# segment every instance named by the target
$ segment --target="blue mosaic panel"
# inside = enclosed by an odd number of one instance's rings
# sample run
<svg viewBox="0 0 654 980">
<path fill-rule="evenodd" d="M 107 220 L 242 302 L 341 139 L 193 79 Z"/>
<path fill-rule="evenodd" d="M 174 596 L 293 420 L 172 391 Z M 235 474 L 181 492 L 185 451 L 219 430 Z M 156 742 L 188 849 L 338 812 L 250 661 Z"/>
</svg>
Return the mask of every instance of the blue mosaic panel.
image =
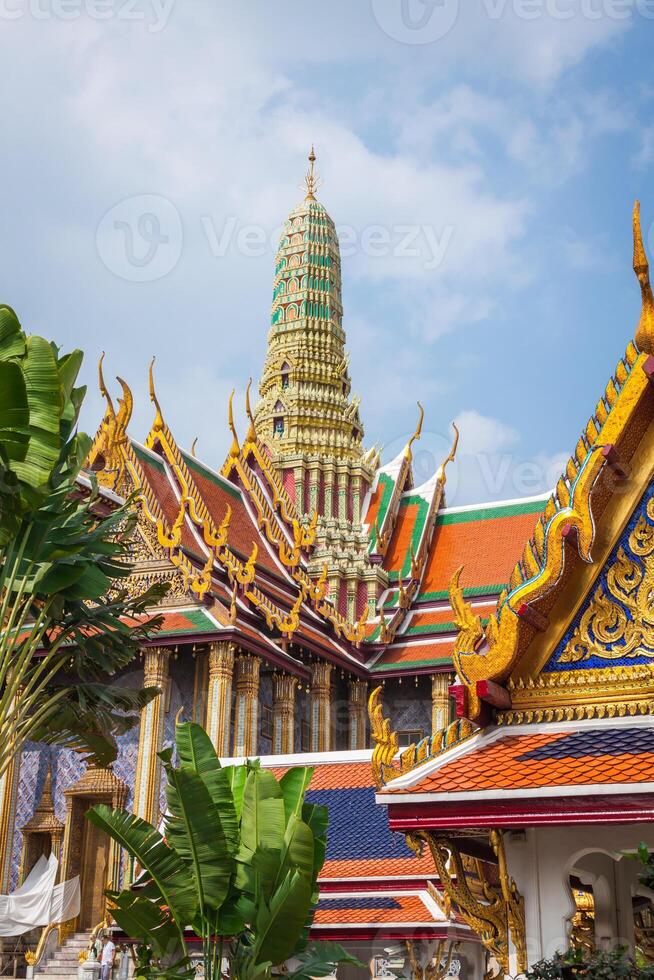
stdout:
<svg viewBox="0 0 654 980">
<path fill-rule="evenodd" d="M 654 730 L 638 728 L 616 728 L 612 729 L 599 729 L 575 733 L 557 739 L 517 757 L 518 761 L 575 758 L 626 755 L 640 755 L 654 752 Z"/>
<path fill-rule="evenodd" d="M 370 897 L 352 898 L 330 898 L 320 899 L 317 906 L 318 910 L 353 910 L 357 909 L 366 910 L 396 910 L 401 908 L 400 903 L 394 898 L 383 896 L 368 896 Z"/>
<path fill-rule="evenodd" d="M 375 803 L 375 789 L 370 787 L 342 789 L 309 790 L 306 796 L 307 802 L 328 806 L 329 820 L 326 859 L 334 860 L 384 858 L 407 858 L 415 856 L 405 843 L 403 835 L 391 832 L 388 826 L 387 808 Z"/>
<path fill-rule="evenodd" d="M 647 513 L 647 504 L 654 491 L 654 480 L 648 487 L 631 517 L 600 574 L 569 628 L 556 648 L 545 668 L 545 672 L 561 672 L 588 669 L 612 669 L 618 666 L 634 666 L 654 663 L 654 645 L 641 630 L 636 648 L 627 650 L 625 655 L 620 655 L 625 643 L 625 631 L 619 628 L 623 619 L 629 624 L 634 622 L 632 611 L 633 605 L 630 601 L 642 579 L 646 561 L 650 564 L 654 559 L 650 544 L 646 543 L 641 552 L 645 557 L 635 553 L 630 546 L 630 535 L 641 521 L 640 534 L 647 536 L 654 528 L 654 522 Z M 604 595 L 604 602 L 610 610 L 610 615 L 605 617 L 605 629 L 616 638 L 614 642 L 594 638 L 592 615 L 590 621 L 589 632 L 597 648 L 601 648 L 604 655 L 600 656 L 591 649 L 588 656 L 584 653 L 585 645 L 579 643 L 578 629 L 585 614 L 589 609 L 600 589 Z M 629 575 L 616 577 L 614 567 L 622 554 L 628 562 Z M 571 642 L 579 646 L 579 654 L 566 649 Z"/>
</svg>

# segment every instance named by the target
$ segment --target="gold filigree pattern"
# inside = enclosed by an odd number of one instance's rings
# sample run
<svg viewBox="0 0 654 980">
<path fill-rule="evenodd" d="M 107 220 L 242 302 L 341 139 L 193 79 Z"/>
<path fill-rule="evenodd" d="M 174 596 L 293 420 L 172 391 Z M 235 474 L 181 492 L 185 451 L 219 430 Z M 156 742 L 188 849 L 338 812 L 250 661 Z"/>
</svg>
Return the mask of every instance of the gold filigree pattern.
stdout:
<svg viewBox="0 0 654 980">
<path fill-rule="evenodd" d="M 558 659 L 559 663 L 581 663 L 595 658 L 604 661 L 628 660 L 638 658 L 654 659 L 654 523 L 654 493 L 646 503 L 645 514 L 640 515 L 628 538 L 627 546 L 619 546 L 615 560 L 606 573 L 605 580 L 598 584 L 588 606 Z"/>
</svg>

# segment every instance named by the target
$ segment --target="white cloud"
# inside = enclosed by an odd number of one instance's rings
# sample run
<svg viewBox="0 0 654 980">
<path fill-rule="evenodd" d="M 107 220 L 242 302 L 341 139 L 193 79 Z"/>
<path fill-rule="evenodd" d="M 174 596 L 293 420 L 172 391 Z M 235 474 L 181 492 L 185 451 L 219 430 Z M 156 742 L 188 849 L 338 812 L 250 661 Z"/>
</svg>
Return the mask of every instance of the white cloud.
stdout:
<svg viewBox="0 0 654 980">
<path fill-rule="evenodd" d="M 460 452 L 464 455 L 473 455 L 481 453 L 494 453 L 516 444 L 519 439 L 519 432 L 512 427 L 497 419 L 488 417 L 473 409 L 460 411 L 454 421 L 460 431 Z"/>
</svg>

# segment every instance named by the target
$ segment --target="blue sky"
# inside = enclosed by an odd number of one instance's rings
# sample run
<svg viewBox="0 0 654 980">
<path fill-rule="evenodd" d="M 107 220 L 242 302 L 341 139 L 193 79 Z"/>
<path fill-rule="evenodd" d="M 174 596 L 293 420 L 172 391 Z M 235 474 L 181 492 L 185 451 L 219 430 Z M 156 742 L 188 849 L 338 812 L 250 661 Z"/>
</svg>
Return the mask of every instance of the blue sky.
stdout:
<svg viewBox="0 0 654 980">
<path fill-rule="evenodd" d="M 387 458 L 399 449 L 415 425 L 417 397 L 426 405 L 425 433 L 416 461 L 417 479 L 425 478 L 446 447 L 452 418 L 462 425 L 461 456 L 450 482 L 449 504 L 534 493 L 552 486 L 638 321 L 639 293 L 631 268 L 631 206 L 641 197 L 645 232 L 654 250 L 654 79 L 652 69 L 654 0 L 369 0 L 353 2 L 149 0 L 0 0 L 2 160 L 1 297 L 16 308 L 25 328 L 87 351 L 85 379 L 91 386 L 83 424 L 94 431 L 102 409 L 94 376 L 98 353 L 105 348 L 107 376 L 124 375 L 136 394 L 132 433 L 143 438 L 153 417 L 146 386 L 148 361 L 156 353 L 158 388 L 166 419 L 182 445 L 199 435 L 198 454 L 218 467 L 227 448 L 226 401 L 233 386 L 241 401 L 247 377 L 261 373 L 268 328 L 276 237 L 287 212 L 299 201 L 308 145 L 316 143 L 322 198 L 344 237 L 344 305 L 354 391 L 361 395 L 367 443 L 382 443 Z"/>
</svg>

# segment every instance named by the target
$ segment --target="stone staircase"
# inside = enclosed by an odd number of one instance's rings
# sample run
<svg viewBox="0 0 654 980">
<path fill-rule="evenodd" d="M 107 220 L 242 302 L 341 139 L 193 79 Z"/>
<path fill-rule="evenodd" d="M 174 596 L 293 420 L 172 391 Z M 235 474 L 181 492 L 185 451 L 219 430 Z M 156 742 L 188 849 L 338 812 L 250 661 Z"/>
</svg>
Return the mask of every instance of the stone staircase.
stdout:
<svg viewBox="0 0 654 980">
<path fill-rule="evenodd" d="M 78 958 L 80 952 L 88 949 L 90 938 L 90 931 L 75 933 L 66 939 L 63 944 L 56 949 L 52 957 L 40 965 L 35 972 L 35 980 L 77 980 L 79 963 Z"/>
</svg>

